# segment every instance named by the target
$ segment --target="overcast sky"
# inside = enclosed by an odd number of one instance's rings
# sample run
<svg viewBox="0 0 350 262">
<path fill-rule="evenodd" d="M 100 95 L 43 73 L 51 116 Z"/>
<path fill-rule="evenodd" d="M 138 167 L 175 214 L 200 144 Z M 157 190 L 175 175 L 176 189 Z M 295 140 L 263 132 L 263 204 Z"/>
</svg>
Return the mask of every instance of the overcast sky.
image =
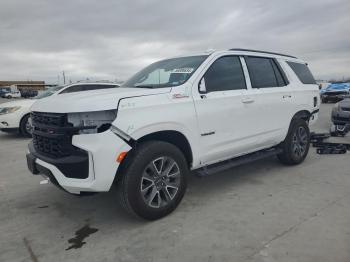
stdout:
<svg viewBox="0 0 350 262">
<path fill-rule="evenodd" d="M 57 82 L 58 76 L 64 69 L 68 79 L 74 81 L 87 78 L 94 79 L 124 80 L 151 62 L 171 56 L 212 49 L 225 49 L 236 47 L 258 49 L 287 53 L 298 56 L 308 62 L 316 78 L 320 79 L 350 77 L 350 0 L 297 0 L 291 1 L 275 0 L 266 1 L 232 0 L 217 1 L 192 0 L 182 1 L 150 0 L 138 1 L 116 0 L 111 1 L 75 0 L 46 1 L 42 0 L 0 0 L 0 80 L 44 80 L 51 83 Z"/>
</svg>

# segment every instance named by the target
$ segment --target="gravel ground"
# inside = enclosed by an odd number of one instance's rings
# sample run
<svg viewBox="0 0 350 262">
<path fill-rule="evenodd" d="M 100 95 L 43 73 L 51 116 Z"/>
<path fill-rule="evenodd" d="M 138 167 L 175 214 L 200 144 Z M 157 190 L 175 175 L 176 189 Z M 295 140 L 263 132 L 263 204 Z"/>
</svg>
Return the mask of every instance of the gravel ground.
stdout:
<svg viewBox="0 0 350 262">
<path fill-rule="evenodd" d="M 175 212 L 163 219 L 153 222 L 140 221 L 127 215 L 118 205 L 115 189 L 110 192 L 87 197 L 76 197 L 63 192 L 50 185 L 39 185 L 40 177 L 31 175 L 27 169 L 25 159 L 26 146 L 30 140 L 16 136 L 0 133 L 0 261 L 146 261 L 268 261 L 285 262 L 318 261 L 346 262 L 350 261 L 350 176 L 349 153 L 344 155 L 317 155 L 314 148 L 310 148 L 310 154 L 302 165 L 294 167 L 283 166 L 273 158 L 267 159 L 204 178 L 199 178 L 193 175 L 189 179 L 189 188 L 181 204 Z M 328 131 L 332 104 L 321 106 L 321 117 L 313 130 Z M 79 241 L 85 233 L 86 237 L 82 246 Z M 350 143 L 350 137 L 342 139 Z M 74 247 L 69 249 L 75 243 Z"/>
</svg>

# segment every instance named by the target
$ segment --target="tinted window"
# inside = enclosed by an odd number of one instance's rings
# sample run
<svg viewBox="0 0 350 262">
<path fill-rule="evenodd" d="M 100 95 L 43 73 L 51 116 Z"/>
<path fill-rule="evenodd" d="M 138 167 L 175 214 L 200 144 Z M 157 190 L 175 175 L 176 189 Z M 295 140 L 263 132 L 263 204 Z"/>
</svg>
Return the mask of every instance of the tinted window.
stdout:
<svg viewBox="0 0 350 262">
<path fill-rule="evenodd" d="M 286 84 L 279 68 L 273 59 L 268 58 L 254 57 L 247 57 L 246 62 L 248 69 L 252 86 L 254 88 L 280 87 L 286 85 Z"/>
<path fill-rule="evenodd" d="M 65 93 L 69 93 L 83 91 L 83 85 L 74 85 L 76 86 L 71 86 L 67 88 L 61 92 L 59 93 L 61 94 Z"/>
<path fill-rule="evenodd" d="M 61 94 L 66 93 L 70 93 L 84 91 L 94 90 L 103 89 L 112 88 L 116 87 L 116 85 L 112 85 L 94 84 L 90 84 L 88 85 L 75 85 L 67 88 L 60 93 Z"/>
<path fill-rule="evenodd" d="M 292 69 L 302 83 L 307 84 L 316 84 L 315 80 L 312 74 L 306 64 L 290 62 L 287 62 L 287 63 Z"/>
<path fill-rule="evenodd" d="M 239 57 L 235 56 L 229 56 L 220 58 L 213 63 L 204 76 L 207 92 L 230 90 L 246 89 L 245 77 L 243 72 Z"/>
<path fill-rule="evenodd" d="M 104 89 L 113 88 L 117 86 L 115 85 L 102 85 L 104 84 L 95 85 L 91 84 L 93 85 L 84 85 L 83 88 L 84 91 L 93 90 Z"/>
</svg>

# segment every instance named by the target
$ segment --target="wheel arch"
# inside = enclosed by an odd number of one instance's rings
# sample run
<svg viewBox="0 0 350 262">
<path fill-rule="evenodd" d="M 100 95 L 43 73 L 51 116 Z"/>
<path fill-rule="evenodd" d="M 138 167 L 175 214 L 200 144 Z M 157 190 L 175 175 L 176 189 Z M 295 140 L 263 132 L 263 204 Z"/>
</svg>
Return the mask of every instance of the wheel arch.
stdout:
<svg viewBox="0 0 350 262">
<path fill-rule="evenodd" d="M 302 119 L 308 122 L 312 114 L 307 110 L 301 110 L 297 112 L 297 114 L 296 112 L 292 118 L 291 122 L 291 124 L 293 120 L 298 119 Z"/>
<path fill-rule="evenodd" d="M 193 162 L 193 153 L 192 148 L 186 136 L 182 133 L 178 131 L 174 130 L 163 130 L 161 131 L 153 132 L 145 135 L 141 137 L 136 140 L 136 143 L 143 143 L 143 142 L 155 140 L 160 141 L 167 142 L 174 145 L 175 146 L 183 153 L 190 168 Z"/>
<path fill-rule="evenodd" d="M 26 113 L 21 116 L 19 123 L 19 132 L 22 134 L 21 126 L 23 121 L 26 116 L 30 116 L 30 112 L 28 113 Z"/>
<path fill-rule="evenodd" d="M 290 122 L 287 133 L 286 132 L 285 138 L 287 137 L 290 132 L 293 122 L 294 121 L 298 119 L 302 119 L 306 121 L 308 123 L 310 119 L 310 117 L 313 115 L 307 110 L 301 110 L 297 112 L 293 115 L 293 116 Z M 282 143 L 284 141 L 283 139 Z"/>
</svg>

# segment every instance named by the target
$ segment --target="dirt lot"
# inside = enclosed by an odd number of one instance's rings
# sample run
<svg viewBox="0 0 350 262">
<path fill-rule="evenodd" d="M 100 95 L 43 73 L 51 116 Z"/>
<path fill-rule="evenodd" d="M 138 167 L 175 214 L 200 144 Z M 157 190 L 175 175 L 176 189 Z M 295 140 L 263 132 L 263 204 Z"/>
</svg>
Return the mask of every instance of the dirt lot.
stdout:
<svg viewBox="0 0 350 262">
<path fill-rule="evenodd" d="M 135 219 L 124 213 L 117 203 L 115 191 L 87 197 L 74 197 L 57 189 L 52 185 L 39 185 L 41 178 L 30 174 L 26 167 L 25 157 L 26 147 L 29 140 L 17 136 L 0 133 L 0 261 L 173 261 L 289 261 L 293 262 L 310 261 L 350 261 L 350 153 L 343 155 L 328 155 L 322 156 L 315 154 L 315 149 L 311 148 L 309 156 L 302 165 L 295 167 L 283 166 L 273 158 L 236 168 L 223 173 L 204 178 L 193 176 L 189 177 L 189 187 L 184 199 L 178 209 L 168 217 L 155 222 L 146 222 Z M 331 105 L 323 105 L 321 109 L 321 119 L 314 128 L 318 130 L 328 131 Z M 91 233 L 84 241 L 82 247 L 78 238 L 85 233 Z M 67 249 L 73 245 L 78 248 Z M 349 137 L 344 139 L 350 141 Z"/>
</svg>

